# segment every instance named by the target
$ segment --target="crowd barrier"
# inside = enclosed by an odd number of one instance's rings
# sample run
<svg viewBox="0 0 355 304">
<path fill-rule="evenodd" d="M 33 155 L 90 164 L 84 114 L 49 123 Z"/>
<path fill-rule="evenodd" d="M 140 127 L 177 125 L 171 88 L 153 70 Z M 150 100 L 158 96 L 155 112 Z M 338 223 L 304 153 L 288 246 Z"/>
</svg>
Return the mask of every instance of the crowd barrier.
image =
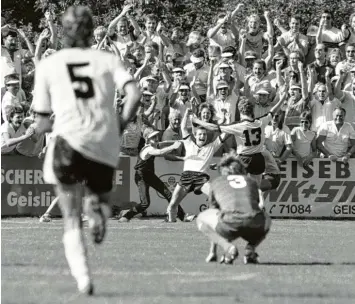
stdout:
<svg viewBox="0 0 355 304">
<path fill-rule="evenodd" d="M 327 159 L 316 159 L 307 169 L 298 165 L 297 161 L 290 159 L 281 168 L 282 178 L 278 189 L 265 194 L 265 202 L 267 211 L 274 219 L 279 217 L 286 218 L 355 218 L 355 160 L 351 159 L 348 164 L 333 162 Z M 1 198 L 2 216 L 27 215 L 39 215 L 43 213 L 55 196 L 52 186 L 44 183 L 42 169 L 42 160 L 15 155 L 13 156 L 2 156 L 1 169 Z M 134 179 L 134 166 L 137 158 L 131 157 L 122 157 L 119 165 L 114 176 L 113 204 L 123 209 L 130 206 L 130 202 L 139 202 L 139 195 Z M 156 173 L 172 192 L 179 179 L 183 166 L 183 162 L 174 162 L 168 161 L 163 158 L 155 158 Z M 196 214 L 206 209 L 208 204 L 206 196 L 189 194 L 181 204 L 187 212 Z M 168 202 L 153 189 L 150 190 L 151 204 L 147 211 L 147 215 L 164 215 Z M 211 179 L 217 175 L 217 171 L 210 171 Z M 55 208 L 54 215 L 60 215 L 59 210 Z M 219 162 L 217 157 L 213 162 Z"/>
</svg>

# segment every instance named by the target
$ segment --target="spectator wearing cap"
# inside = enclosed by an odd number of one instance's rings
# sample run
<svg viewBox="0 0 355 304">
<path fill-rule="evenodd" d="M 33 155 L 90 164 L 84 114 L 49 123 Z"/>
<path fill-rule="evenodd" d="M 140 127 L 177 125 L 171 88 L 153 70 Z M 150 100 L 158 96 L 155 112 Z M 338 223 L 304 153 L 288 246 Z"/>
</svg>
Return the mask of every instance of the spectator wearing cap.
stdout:
<svg viewBox="0 0 355 304">
<path fill-rule="evenodd" d="M 331 49 L 338 48 L 343 43 L 345 39 L 347 39 L 349 34 L 345 27 L 341 29 L 343 30 L 338 29 L 333 26 L 333 14 L 328 10 L 323 10 L 321 15 L 320 22 L 318 29 L 317 38 L 317 43 L 324 43 L 327 47 L 328 51 L 327 55 L 333 50 Z"/>
<path fill-rule="evenodd" d="M 177 67 L 172 70 L 172 75 L 173 79 L 172 84 L 172 89 L 175 90 L 182 82 L 186 82 L 186 73 L 184 69 L 179 67 Z"/>
<path fill-rule="evenodd" d="M 345 49 L 346 59 L 343 61 L 338 63 L 335 70 L 337 75 L 340 75 L 340 71 L 344 71 L 345 73 L 344 75 L 346 76 L 343 82 L 344 86 L 349 88 L 350 90 L 351 82 L 352 82 L 351 73 L 350 73 L 353 68 L 355 68 L 355 43 L 351 43 L 346 45 Z"/>
<path fill-rule="evenodd" d="M 289 157 L 292 152 L 292 142 L 289 129 L 284 123 L 284 114 L 282 111 L 278 111 L 278 112 L 274 114 L 272 120 L 271 125 L 266 126 L 265 131 L 265 146 L 268 151 L 272 154 L 278 164 L 282 163 Z"/>
<path fill-rule="evenodd" d="M 311 109 L 312 117 L 312 122 L 311 131 L 317 132 L 319 127 L 324 123 L 328 121 L 333 121 L 333 112 L 335 108 L 341 106 L 341 102 L 333 96 L 333 92 L 329 92 L 326 85 L 320 83 L 315 86 L 315 96 L 311 100 L 309 104 L 309 108 Z"/>
<path fill-rule="evenodd" d="M 5 85 L 3 76 L 12 73 L 14 69 L 18 75 L 19 73 L 20 87 L 22 82 L 23 62 L 24 59 L 31 59 L 34 55 L 34 50 L 33 46 L 23 31 L 19 29 L 10 29 L 7 34 L 2 36 L 3 41 L 3 45 L 1 47 L 1 81 L 1 87 L 2 89 Z M 22 49 L 20 43 L 19 45 L 18 36 L 25 41 L 28 48 L 28 50 Z M 20 48 L 17 47 L 20 46 Z"/>
<path fill-rule="evenodd" d="M 305 64 L 307 65 L 315 61 L 315 49 L 317 42 L 316 43 L 316 38 L 318 30 L 318 27 L 314 25 L 310 25 L 307 30 L 308 46 L 309 44 L 308 52 L 305 58 Z"/>
<path fill-rule="evenodd" d="M 343 72 L 341 72 L 339 77 L 337 77 L 335 86 L 334 91 L 335 97 L 341 101 L 342 102 L 342 106 L 345 110 L 347 114 L 344 121 L 352 124 L 352 125 L 355 129 L 355 78 L 352 79 L 352 83 L 350 89 L 351 90 L 342 90 L 343 84 L 344 78 L 345 80 L 345 76 Z"/>
<path fill-rule="evenodd" d="M 127 47 L 131 47 L 136 40 L 137 40 L 141 33 L 141 30 L 137 22 L 131 14 L 132 10 L 132 5 L 125 5 L 122 11 L 115 19 L 111 21 L 108 27 L 107 35 L 112 38 L 114 43 L 121 54 L 125 52 Z M 132 33 L 129 29 L 129 24 L 131 24 L 134 29 Z"/>
<path fill-rule="evenodd" d="M 222 57 L 221 61 L 227 63 L 231 66 L 233 71 L 232 76 L 239 81 L 239 82 L 244 84 L 245 81 L 246 71 L 245 67 L 238 63 L 238 56 L 237 49 L 234 47 L 229 46 L 231 47 L 226 47 L 223 51 L 221 57 Z"/>
<path fill-rule="evenodd" d="M 290 30 L 285 33 L 284 33 L 276 40 L 278 41 L 277 45 L 279 45 L 285 53 L 287 56 L 290 52 L 294 51 L 298 51 L 305 56 L 307 55 L 309 46 L 308 43 L 308 37 L 300 33 L 300 30 L 301 18 L 298 16 L 293 15 L 290 19 L 290 23 L 289 24 Z"/>
<path fill-rule="evenodd" d="M 215 74 L 213 78 L 213 93 L 212 95 L 217 95 L 217 91 L 216 87 L 218 83 L 218 82 L 223 81 L 227 82 L 229 86 L 229 95 L 234 95 L 235 99 L 239 95 L 240 95 L 239 87 L 240 87 L 238 80 L 233 77 L 232 78 L 233 69 L 231 65 L 230 65 L 226 62 L 222 61 L 221 63 L 217 64 L 215 68 L 214 67 Z M 210 95 L 209 93 L 209 98 L 211 98 L 211 93 Z"/>
<path fill-rule="evenodd" d="M 355 150 L 355 133 L 354 129 L 350 123 L 344 122 L 344 119 L 346 115 L 345 109 L 340 107 L 336 107 L 332 114 L 333 116 L 331 121 L 326 122 L 321 125 L 318 131 L 317 136 L 317 146 L 318 150 L 322 153 L 324 157 L 329 159 L 334 162 L 340 159 L 342 162 L 347 163 L 352 154 L 354 154 Z"/>
<path fill-rule="evenodd" d="M 234 46 L 237 44 L 239 37 L 239 32 L 235 26 L 234 21 L 235 15 L 243 9 L 244 5 L 239 3 L 237 7 L 232 13 L 222 14 L 218 14 L 216 25 L 212 28 L 208 30 L 207 35 L 209 39 L 210 45 L 219 46 L 222 50 L 226 47 L 230 46 Z"/>
<path fill-rule="evenodd" d="M 184 83 L 182 83 L 177 88 L 174 93 L 170 98 L 170 112 L 174 111 L 174 110 L 179 112 L 182 118 L 184 116 L 186 111 L 189 107 L 191 110 L 194 105 L 194 97 L 191 98 L 191 90 L 189 85 Z M 191 121 L 189 121 L 188 125 L 190 128 L 191 124 Z"/>
<path fill-rule="evenodd" d="M 252 51 L 248 51 L 244 53 L 242 61 L 242 65 L 245 67 L 246 71 L 245 75 L 247 76 L 251 74 L 252 74 L 254 62 L 257 60 L 258 60 L 258 56 L 256 52 Z"/>
<path fill-rule="evenodd" d="M 316 133 L 310 130 L 311 125 L 312 121 L 312 114 L 308 111 L 303 111 L 300 116 L 300 126 L 293 128 L 291 132 L 291 137 L 293 144 L 293 154 L 298 161 L 302 166 L 308 166 L 311 161 L 315 158 L 317 154 L 316 143 Z"/>
<path fill-rule="evenodd" d="M 220 80 L 216 86 L 216 98 L 210 101 L 215 110 L 215 115 L 214 119 L 220 123 L 224 121 L 226 116 L 230 118 L 230 124 L 240 120 L 239 112 L 237 109 L 237 105 L 238 97 L 231 95 L 230 87 L 228 83 L 224 80 Z"/>
<path fill-rule="evenodd" d="M 6 91 L 3 97 L 1 102 L 2 120 L 6 122 L 7 120 L 7 113 L 8 107 L 19 106 L 26 106 L 27 108 L 26 101 L 24 98 L 24 93 L 20 87 L 20 83 L 18 74 L 10 74 L 5 77 Z"/>
<path fill-rule="evenodd" d="M 257 58 L 261 58 L 262 51 L 263 47 L 263 39 L 268 41 L 268 36 L 272 38 L 274 34 L 269 12 L 265 10 L 264 15 L 267 25 L 267 33 L 260 31 L 260 17 L 255 14 L 250 15 L 247 19 L 248 23 L 247 27 L 246 40 L 245 51 L 251 51 L 256 52 Z"/>
<path fill-rule="evenodd" d="M 274 104 L 273 103 L 272 93 L 273 91 L 272 87 L 270 83 L 266 82 L 259 86 L 257 90 L 255 95 L 253 96 L 255 100 L 254 112 L 254 116 L 257 118 L 267 115 L 270 111 Z"/>
<path fill-rule="evenodd" d="M 319 82 L 325 84 L 326 82 L 325 75 L 328 67 L 332 70 L 331 71 L 330 77 L 336 76 L 335 75 L 335 71 L 329 61 L 326 57 L 327 52 L 327 48 L 325 44 L 324 43 L 320 43 L 316 45 L 315 52 L 315 60 L 313 63 L 309 64 L 308 69 L 313 69 L 315 72 L 316 80 L 315 78 L 315 83 Z"/>
<path fill-rule="evenodd" d="M 184 67 L 186 74 L 187 81 L 190 82 L 196 77 L 195 87 L 196 91 L 202 103 L 206 101 L 207 87 L 208 78 L 209 70 L 208 66 L 205 63 L 205 55 L 203 49 L 199 49 L 194 51 L 190 58 L 191 62 Z"/>
<path fill-rule="evenodd" d="M 34 133 L 34 128 L 30 128 L 26 129 L 22 123 L 24 119 L 24 109 L 20 106 L 10 106 L 10 107 L 7 113 L 7 121 L 2 124 L 0 129 L 1 135 L 1 154 L 11 154 L 15 153 L 15 149 L 18 144 L 22 142 L 31 137 Z"/>
</svg>

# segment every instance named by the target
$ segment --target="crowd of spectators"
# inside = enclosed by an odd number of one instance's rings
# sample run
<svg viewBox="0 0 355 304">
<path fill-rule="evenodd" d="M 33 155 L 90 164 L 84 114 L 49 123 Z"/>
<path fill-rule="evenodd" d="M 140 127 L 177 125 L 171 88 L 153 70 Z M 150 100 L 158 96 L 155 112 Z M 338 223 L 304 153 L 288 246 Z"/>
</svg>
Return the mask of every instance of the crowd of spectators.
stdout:
<svg viewBox="0 0 355 304">
<path fill-rule="evenodd" d="M 316 156 L 344 162 L 355 155 L 355 14 L 350 14 L 348 22 L 339 29 L 332 26 L 332 12 L 324 10 L 320 16 L 318 25 L 310 24 L 306 33 L 300 33 L 300 16 L 292 16 L 289 21 L 289 29 L 284 28 L 279 20 L 271 20 L 269 12 L 265 11 L 266 33 L 261 30 L 261 20 L 259 15 L 247 15 L 247 29 L 236 27 L 234 20 L 237 14 L 243 14 L 243 4 L 239 4 L 234 11 L 218 15 L 205 36 L 196 30 L 185 36 L 181 28 L 166 29 L 159 20 L 159 16 L 148 13 L 145 17 L 144 30 L 140 27 L 129 5 L 124 6 L 121 13 L 106 27 L 100 25 L 95 29 L 92 48 L 116 54 L 123 62 L 142 90 L 141 105 L 135 117 L 121 135 L 121 155 L 136 156 L 144 141 L 142 135 L 145 128 L 150 127 L 160 131 L 162 141 L 183 139 L 195 130 L 190 118 L 193 114 L 205 121 L 221 124 L 240 122 L 238 103 L 241 97 L 249 98 L 255 103 L 254 114 L 255 118 L 266 115 L 283 93 L 287 93 L 287 98 L 281 110 L 274 116 L 272 124 L 265 131 L 265 146 L 272 154 L 277 162 L 281 163 L 290 157 L 294 157 L 303 165 L 308 165 Z M 31 110 L 32 91 L 35 68 L 39 61 L 58 50 L 58 37 L 53 14 L 46 12 L 47 27 L 38 36 L 34 45 L 21 29 L 11 27 L 2 17 L 1 22 L 2 41 L 1 52 L 1 154 L 19 154 L 30 157 L 42 156 L 47 136 L 35 133 L 35 114 Z M 229 137 L 215 156 L 220 156 L 236 145 L 235 138 Z M 125 99 L 118 90 L 113 107 L 119 113 Z M 164 157 L 170 160 L 182 160 L 177 156 L 185 151 L 176 151 Z M 208 137 L 211 142 L 217 135 L 210 131 Z M 277 27 L 282 34 L 276 38 L 274 32 Z"/>
</svg>

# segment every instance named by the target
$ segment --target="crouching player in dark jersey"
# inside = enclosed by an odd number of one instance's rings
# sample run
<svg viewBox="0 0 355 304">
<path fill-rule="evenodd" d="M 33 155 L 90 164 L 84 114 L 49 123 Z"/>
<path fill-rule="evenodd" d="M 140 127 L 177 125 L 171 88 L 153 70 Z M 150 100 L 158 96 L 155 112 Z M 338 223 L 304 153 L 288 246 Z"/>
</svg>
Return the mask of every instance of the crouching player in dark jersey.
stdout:
<svg viewBox="0 0 355 304">
<path fill-rule="evenodd" d="M 198 229 L 202 232 L 207 235 L 211 242 L 211 252 L 205 261 L 209 262 L 217 260 L 216 248 L 215 244 L 219 245 L 224 250 L 224 254 L 221 259 L 221 263 L 230 264 L 238 257 L 238 251 L 236 247 L 232 242 L 240 237 L 247 241 L 244 259 L 245 264 L 258 262 L 258 256 L 254 249 L 265 239 L 271 224 L 271 220 L 269 216 L 259 208 L 259 199 L 258 186 L 255 180 L 247 176 L 245 168 L 241 161 L 233 151 L 223 156 L 219 165 L 220 176 L 213 180 L 210 187 L 210 194 L 209 199 L 210 205 L 209 209 L 199 214 L 197 221 Z"/>
</svg>

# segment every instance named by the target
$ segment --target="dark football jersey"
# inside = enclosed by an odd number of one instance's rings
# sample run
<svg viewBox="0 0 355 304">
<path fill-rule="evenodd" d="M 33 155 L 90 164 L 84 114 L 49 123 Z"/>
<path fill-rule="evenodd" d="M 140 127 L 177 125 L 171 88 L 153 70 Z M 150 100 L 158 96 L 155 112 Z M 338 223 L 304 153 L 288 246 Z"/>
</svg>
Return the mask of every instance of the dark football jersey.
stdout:
<svg viewBox="0 0 355 304">
<path fill-rule="evenodd" d="M 218 209 L 227 211 L 235 211 L 243 213 L 251 213 L 260 211 L 259 204 L 259 195 L 258 188 L 257 184 L 255 180 L 249 177 L 241 175 L 229 175 L 227 176 L 220 176 L 213 180 L 211 184 L 210 197 L 210 202 L 211 206 L 217 207 Z"/>
</svg>

